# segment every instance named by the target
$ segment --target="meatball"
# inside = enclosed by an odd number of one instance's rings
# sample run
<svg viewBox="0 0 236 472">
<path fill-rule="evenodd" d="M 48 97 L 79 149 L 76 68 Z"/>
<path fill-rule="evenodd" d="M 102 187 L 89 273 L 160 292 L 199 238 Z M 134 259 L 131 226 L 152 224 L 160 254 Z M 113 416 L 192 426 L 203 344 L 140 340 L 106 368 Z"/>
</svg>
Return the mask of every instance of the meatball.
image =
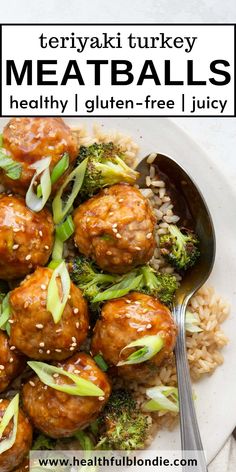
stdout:
<svg viewBox="0 0 236 472">
<path fill-rule="evenodd" d="M 25 195 L 35 171 L 29 168 L 30 165 L 46 157 L 51 157 L 51 163 L 50 165 L 51 171 L 65 153 L 68 153 L 71 165 L 75 161 L 77 154 L 77 143 L 70 128 L 65 124 L 61 118 L 15 118 L 10 120 L 3 130 L 3 146 L 8 151 L 11 158 L 22 165 L 22 173 L 20 178 L 16 180 L 9 179 L 3 171 L 0 175 L 0 181 L 4 186 L 14 192 Z M 56 187 L 58 188 L 67 174 L 64 174 L 62 178 L 58 180 Z"/>
<path fill-rule="evenodd" d="M 71 283 L 70 295 L 59 323 L 55 324 L 51 313 L 46 308 L 47 289 L 53 272 L 50 268 L 38 268 L 32 275 L 27 277 L 21 285 L 13 290 L 10 294 L 9 300 L 11 308 L 11 323 L 10 344 L 16 347 L 27 356 L 33 359 L 46 360 L 59 360 L 64 359 L 72 355 L 74 351 L 78 350 L 81 344 L 86 338 L 88 330 L 88 316 L 87 301 L 83 298 L 81 290 Z"/>
<path fill-rule="evenodd" d="M 128 271 L 132 268 L 148 261 L 152 256 L 155 248 L 154 231 L 155 219 L 152 210 L 148 201 L 137 188 L 123 184 L 118 184 L 100 191 L 100 193 L 80 205 L 74 212 L 75 236 L 74 235 L 75 244 L 81 253 L 94 259 L 101 268 L 110 272 L 121 274 Z"/>
<path fill-rule="evenodd" d="M 23 356 L 15 351 L 10 349 L 8 336 L 2 331 L 0 331 L 0 392 L 3 392 L 8 386 L 14 378 L 15 378 L 24 370 L 25 364 Z"/>
<path fill-rule="evenodd" d="M 48 386 L 45 390 L 45 385 L 35 376 L 23 386 L 23 401 L 24 407 L 35 427 L 47 435 L 54 438 L 59 438 L 68 437 L 74 434 L 77 430 L 85 427 L 96 418 L 106 403 L 109 397 L 111 388 L 106 374 L 102 372 L 92 358 L 88 355 L 84 353 L 78 353 L 63 363 L 59 363 L 58 366 L 71 373 L 77 374 L 82 378 L 90 381 L 103 390 L 104 394 L 102 397 L 88 396 L 77 396 L 58 391 Z M 60 376 L 55 379 L 58 384 L 65 383 L 73 383 L 70 379 Z"/>
<path fill-rule="evenodd" d="M 22 463 L 25 457 L 29 452 L 32 442 L 32 428 L 28 419 L 25 415 L 23 411 L 19 409 L 17 433 L 15 442 L 11 448 L 0 454 L 0 468 L 1 472 L 9 472 L 13 470 Z M 7 438 L 12 433 L 13 425 L 12 419 L 11 421 L 5 429 L 2 437 L 0 442 Z M 9 403 L 9 400 L 1 400 L 0 407 L 0 418 L 2 418 Z"/>
<path fill-rule="evenodd" d="M 24 200 L 20 197 L 1 194 L 0 197 L 0 278 L 7 280 L 23 277 L 40 265 L 46 264 L 51 254 L 54 239 L 53 237 L 54 227 L 51 214 L 46 208 L 37 213 L 35 213 L 26 207 Z"/>
<path fill-rule="evenodd" d="M 28 472 L 29 470 L 30 462 L 29 464 L 29 459 L 27 456 L 23 461 L 17 468 L 12 471 L 15 472 Z"/>
<path fill-rule="evenodd" d="M 101 313 L 101 318 L 97 320 L 94 330 L 91 348 L 93 355 L 101 354 L 107 363 L 112 366 L 116 366 L 118 362 L 127 357 L 131 352 L 124 352 L 124 356 L 120 356 L 121 350 L 130 343 L 145 336 L 148 336 L 160 334 L 164 340 L 164 346 L 156 355 L 149 360 L 143 363 L 130 365 L 125 365 L 118 367 L 119 375 L 131 379 L 142 380 L 155 372 L 162 361 L 172 353 L 175 345 L 177 330 L 175 323 L 168 308 L 164 305 L 160 303 L 158 299 L 138 292 L 133 292 L 127 296 L 109 301 L 104 304 Z"/>
</svg>

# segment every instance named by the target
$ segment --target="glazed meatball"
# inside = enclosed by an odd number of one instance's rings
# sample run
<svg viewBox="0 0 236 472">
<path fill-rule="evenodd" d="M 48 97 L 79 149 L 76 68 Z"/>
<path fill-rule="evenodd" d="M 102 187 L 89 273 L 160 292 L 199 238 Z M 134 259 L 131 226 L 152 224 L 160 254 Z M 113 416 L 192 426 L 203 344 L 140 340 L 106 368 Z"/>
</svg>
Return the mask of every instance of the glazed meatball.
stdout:
<svg viewBox="0 0 236 472">
<path fill-rule="evenodd" d="M 101 313 L 101 318 L 96 322 L 91 347 L 93 355 L 101 354 L 107 363 L 112 366 L 116 366 L 118 362 L 128 357 L 131 352 L 124 352 L 122 357 L 120 354 L 122 349 L 132 342 L 143 337 L 160 334 L 164 340 L 164 346 L 156 355 L 149 360 L 143 363 L 131 365 L 125 365 L 118 367 L 119 375 L 131 379 L 142 380 L 155 372 L 162 361 L 172 353 L 175 345 L 177 331 L 175 323 L 168 308 L 159 302 L 156 298 L 140 293 L 133 292 L 127 296 L 109 301 L 104 304 Z"/>
<path fill-rule="evenodd" d="M 13 470 L 22 463 L 25 457 L 29 452 L 32 442 L 32 428 L 27 417 L 25 415 L 21 409 L 19 409 L 17 433 L 15 442 L 11 448 L 0 454 L 0 468 L 1 472 L 9 472 Z M 7 438 L 12 433 L 13 425 L 13 421 L 11 421 L 6 428 L 0 441 L 0 442 Z M 9 403 L 9 400 L 2 400 L 0 404 L 0 418 L 2 418 Z"/>
<path fill-rule="evenodd" d="M 15 472 L 28 472 L 29 470 L 30 462 L 29 464 L 29 459 L 27 456 L 23 461 L 17 468 L 12 471 Z"/>
<path fill-rule="evenodd" d="M 25 365 L 24 357 L 21 354 L 14 350 L 11 350 L 9 344 L 9 340 L 8 336 L 4 332 L 0 330 L 0 392 L 2 392 L 6 389 L 13 379 L 17 377 L 24 369 Z"/>
<path fill-rule="evenodd" d="M 19 179 L 15 180 L 9 179 L 3 171 L 0 176 L 1 183 L 7 188 L 14 192 L 25 195 L 35 171 L 29 168 L 30 165 L 46 157 L 51 157 L 51 163 L 50 165 L 51 171 L 65 153 L 68 153 L 71 165 L 75 161 L 77 154 L 77 143 L 70 128 L 65 124 L 61 118 L 15 118 L 10 120 L 3 130 L 3 146 L 14 160 L 22 165 L 22 173 Z M 57 188 L 61 185 L 62 181 L 66 174 L 56 184 Z"/>
<path fill-rule="evenodd" d="M 100 268 L 110 272 L 123 274 L 132 268 L 148 261 L 152 256 L 155 248 L 154 233 L 155 218 L 148 201 L 137 188 L 122 184 L 118 184 L 103 190 L 98 194 L 79 206 L 74 213 L 75 235 L 74 237 L 75 243 L 81 253 L 92 258 L 96 261 Z"/>
<path fill-rule="evenodd" d="M 46 308 L 47 289 L 53 272 L 50 268 L 38 268 L 32 275 L 27 277 L 21 285 L 13 290 L 10 294 L 11 318 L 11 323 L 10 344 L 16 347 L 27 356 L 33 359 L 58 360 L 64 359 L 72 355 L 74 351 L 78 350 L 81 344 L 86 338 L 88 330 L 88 316 L 87 301 L 83 298 L 81 290 L 71 283 L 70 296 L 67 302 L 61 318 L 59 322 L 55 324 L 51 313 Z"/>
<path fill-rule="evenodd" d="M 54 227 L 51 214 L 46 208 L 37 213 L 35 213 L 26 207 L 24 200 L 20 197 L 16 197 L 4 194 L 0 194 L 0 278 L 7 280 L 23 277 L 34 270 L 37 266 L 46 264 L 51 254 L 54 238 L 53 239 Z"/>
<path fill-rule="evenodd" d="M 45 389 L 45 386 L 36 375 L 23 387 L 23 401 L 24 407 L 35 427 L 47 435 L 54 438 L 59 438 L 68 437 L 74 434 L 77 430 L 85 427 L 96 418 L 106 403 L 109 397 L 111 388 L 107 377 L 105 373 L 101 371 L 91 357 L 84 353 L 78 353 L 65 362 L 57 365 L 65 370 L 78 375 L 82 378 L 90 381 L 104 391 L 103 397 L 70 395 L 66 393 L 58 391 L 49 387 Z M 56 378 L 56 383 L 72 383 L 69 379 L 64 376 L 60 376 Z"/>
</svg>

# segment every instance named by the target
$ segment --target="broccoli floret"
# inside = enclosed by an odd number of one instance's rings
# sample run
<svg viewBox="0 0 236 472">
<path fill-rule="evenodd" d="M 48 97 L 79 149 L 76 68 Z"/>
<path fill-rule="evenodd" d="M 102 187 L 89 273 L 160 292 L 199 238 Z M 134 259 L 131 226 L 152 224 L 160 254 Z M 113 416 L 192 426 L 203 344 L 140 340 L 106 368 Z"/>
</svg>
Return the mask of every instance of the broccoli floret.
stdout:
<svg viewBox="0 0 236 472">
<path fill-rule="evenodd" d="M 148 416 L 141 412 L 131 394 L 126 390 L 118 390 L 113 392 L 101 416 L 100 421 L 101 429 L 102 433 L 97 444 L 96 449 L 113 450 L 135 450 L 144 448 L 149 432 Z"/>
<path fill-rule="evenodd" d="M 34 441 L 32 446 L 32 450 L 55 450 L 56 440 L 48 437 L 43 434 L 39 434 Z"/>
<path fill-rule="evenodd" d="M 113 283 L 117 280 L 117 275 L 106 274 L 98 271 L 94 262 L 82 256 L 73 259 L 68 265 L 68 267 L 72 281 L 81 289 L 85 297 L 90 301 L 92 301 L 96 295 Z"/>
<path fill-rule="evenodd" d="M 178 283 L 176 278 L 173 274 L 156 273 L 155 270 L 148 265 L 141 267 L 141 271 L 143 275 L 143 285 L 141 290 L 143 292 L 156 297 L 165 304 L 170 305 L 172 302 L 176 291 L 178 287 Z"/>
<path fill-rule="evenodd" d="M 78 160 L 79 163 L 86 158 L 88 158 L 88 163 L 82 187 L 80 191 L 80 195 L 82 199 L 90 197 L 102 188 L 122 182 L 134 184 L 140 174 L 125 164 L 124 160 L 124 156 L 117 146 L 112 143 L 104 144 L 105 143 L 99 144 L 96 143 L 87 147 L 82 146 L 79 153 Z"/>
<path fill-rule="evenodd" d="M 175 225 L 169 225 L 168 227 L 169 233 L 160 237 L 160 247 L 161 253 L 169 262 L 173 266 L 178 270 L 184 271 L 193 266 L 196 262 L 200 255 L 199 246 L 199 240 L 195 233 L 189 229 L 183 228 L 179 228 Z"/>
</svg>

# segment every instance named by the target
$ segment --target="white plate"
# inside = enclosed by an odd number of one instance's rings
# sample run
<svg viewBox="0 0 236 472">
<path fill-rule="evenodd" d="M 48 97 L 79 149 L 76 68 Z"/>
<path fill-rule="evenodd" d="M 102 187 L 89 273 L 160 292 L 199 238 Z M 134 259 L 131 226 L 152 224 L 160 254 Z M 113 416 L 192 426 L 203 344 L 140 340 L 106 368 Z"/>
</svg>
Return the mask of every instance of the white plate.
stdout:
<svg viewBox="0 0 236 472">
<path fill-rule="evenodd" d="M 177 160 L 185 168 L 198 184 L 208 204 L 215 226 L 217 241 L 217 251 L 215 265 L 209 283 L 213 285 L 221 295 L 229 301 L 232 309 L 230 318 L 224 323 L 223 328 L 230 340 L 229 344 L 223 351 L 225 362 L 211 377 L 207 377 L 194 385 L 194 390 L 197 396 L 196 406 L 201 434 L 208 462 L 212 460 L 229 436 L 236 424 L 236 320 L 233 315 L 236 304 L 236 216 L 235 205 L 236 201 L 234 192 L 220 171 L 199 146 L 186 134 L 171 121 L 167 119 L 114 119 L 110 118 L 104 119 L 94 119 L 90 118 L 81 120 L 77 119 L 66 120 L 74 126 L 81 121 L 89 125 L 98 122 L 104 125 L 104 130 L 117 129 L 133 136 L 140 146 L 140 155 L 144 156 L 151 152 L 162 152 L 168 154 Z M 177 428 L 172 432 L 163 431 L 157 435 L 152 447 L 159 450 L 180 449 L 179 429 Z M 1 128 L 6 123 L 6 119 L 0 119 Z"/>
</svg>

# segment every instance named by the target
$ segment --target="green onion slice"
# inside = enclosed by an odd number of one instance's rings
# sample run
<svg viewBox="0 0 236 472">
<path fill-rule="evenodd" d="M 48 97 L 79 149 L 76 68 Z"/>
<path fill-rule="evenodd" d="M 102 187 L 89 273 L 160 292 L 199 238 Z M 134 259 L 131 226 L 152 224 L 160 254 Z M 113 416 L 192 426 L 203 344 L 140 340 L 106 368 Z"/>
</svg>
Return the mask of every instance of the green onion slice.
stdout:
<svg viewBox="0 0 236 472">
<path fill-rule="evenodd" d="M 15 161 L 5 153 L 3 148 L 0 148 L 0 168 L 4 171 L 7 176 L 13 180 L 16 180 L 20 178 L 22 171 L 22 165 L 19 163 Z"/>
<path fill-rule="evenodd" d="M 172 387 L 163 385 L 156 387 L 150 388 L 146 390 L 146 395 L 152 400 L 147 401 L 144 405 L 144 409 L 149 412 L 158 411 L 166 411 L 179 412 L 179 405 L 178 390 L 176 387 Z"/>
<path fill-rule="evenodd" d="M 52 185 L 58 181 L 59 179 L 68 168 L 69 166 L 69 155 L 66 153 L 65 153 L 58 163 L 57 163 L 53 169 L 50 177 L 51 181 L 51 185 Z M 40 197 L 42 196 L 42 189 L 41 185 L 38 185 L 37 190 L 37 196 Z"/>
<path fill-rule="evenodd" d="M 99 354 L 94 357 L 94 361 L 95 361 L 102 371 L 106 372 L 108 370 L 108 366 L 107 364 L 102 356 L 102 355 Z"/>
<path fill-rule="evenodd" d="M 52 260 L 59 261 L 59 260 L 62 261 L 63 257 L 63 242 L 59 239 L 57 235 L 56 236 L 54 242 L 54 244 L 52 254 Z M 56 267 L 52 267 L 50 268 L 54 268 Z"/>
<path fill-rule="evenodd" d="M 56 227 L 56 234 L 61 241 L 64 242 L 71 237 L 74 232 L 75 228 L 71 215 L 69 215 L 65 221 L 61 224 Z"/>
<path fill-rule="evenodd" d="M 49 165 L 50 167 L 51 158 L 48 157 L 31 165 L 29 169 L 35 169 L 35 173 L 32 179 L 28 190 L 26 194 L 26 203 L 28 207 L 35 212 L 39 212 L 45 205 L 51 193 L 51 183 Z M 40 176 L 40 181 L 42 197 L 37 195 L 34 191 L 35 183 L 37 180 L 38 176 Z"/>
<path fill-rule="evenodd" d="M 1 305 L 0 320 L 0 329 L 3 330 L 7 331 L 8 336 L 10 333 L 10 325 L 8 321 L 11 313 L 9 301 L 9 292 L 4 298 Z"/>
<path fill-rule="evenodd" d="M 104 395 L 104 391 L 102 390 L 90 381 L 84 379 L 73 373 L 64 370 L 64 369 L 57 367 L 41 362 L 33 361 L 29 361 L 28 364 L 35 372 L 38 376 L 41 381 L 46 385 L 56 390 L 66 393 L 70 395 L 79 396 L 95 396 L 99 397 Z M 74 384 L 57 384 L 55 379 L 54 374 L 58 374 L 64 376 L 68 378 L 74 382 Z"/>
<path fill-rule="evenodd" d="M 137 364 L 142 363 L 150 359 L 154 356 L 161 350 L 164 345 L 164 339 L 159 335 L 153 335 L 151 336 L 145 336 L 132 342 L 126 346 L 121 350 L 120 354 L 124 352 L 127 349 L 135 347 L 140 347 L 140 349 L 134 352 L 125 360 L 118 363 L 117 366 Z"/>
<path fill-rule="evenodd" d="M 54 199 L 52 204 L 54 221 L 57 225 L 61 222 L 70 210 L 80 190 L 83 183 L 84 178 L 87 166 L 88 159 L 84 159 L 69 175 L 65 181 L 56 195 Z M 65 204 L 62 200 L 62 195 L 65 189 L 68 185 L 68 184 L 73 181 L 73 185 L 72 190 Z"/>
<path fill-rule="evenodd" d="M 104 291 L 95 296 L 92 301 L 94 303 L 121 297 L 129 293 L 130 291 L 138 289 L 142 280 L 143 276 L 143 275 L 136 276 L 136 272 L 129 272 L 131 273 L 124 277 L 121 281 Z"/>
<path fill-rule="evenodd" d="M 187 332 L 194 333 L 202 332 L 204 330 L 198 326 L 199 321 L 197 319 L 192 312 L 191 312 L 187 310 L 186 313 L 185 324 L 185 328 Z"/>
<path fill-rule="evenodd" d="M 6 409 L 3 417 L 0 423 L 0 441 L 1 439 L 6 428 L 12 419 L 13 419 L 13 429 L 11 435 L 7 438 L 0 442 L 0 454 L 11 448 L 14 444 L 16 439 L 18 422 L 19 404 L 19 394 L 16 394 L 9 404 Z"/>
<path fill-rule="evenodd" d="M 58 181 L 59 179 L 68 168 L 69 166 L 69 157 L 68 153 L 65 153 L 60 160 L 55 166 L 52 171 L 51 176 L 51 181 L 52 185 Z"/>
<path fill-rule="evenodd" d="M 71 283 L 69 274 L 66 266 L 65 261 L 62 261 L 58 267 L 54 270 L 48 286 L 47 297 L 47 310 L 52 314 L 55 324 L 59 322 L 61 318 L 66 304 L 70 293 L 70 287 Z M 60 294 L 57 280 L 58 276 L 60 278 L 62 291 L 62 298 Z"/>
</svg>

